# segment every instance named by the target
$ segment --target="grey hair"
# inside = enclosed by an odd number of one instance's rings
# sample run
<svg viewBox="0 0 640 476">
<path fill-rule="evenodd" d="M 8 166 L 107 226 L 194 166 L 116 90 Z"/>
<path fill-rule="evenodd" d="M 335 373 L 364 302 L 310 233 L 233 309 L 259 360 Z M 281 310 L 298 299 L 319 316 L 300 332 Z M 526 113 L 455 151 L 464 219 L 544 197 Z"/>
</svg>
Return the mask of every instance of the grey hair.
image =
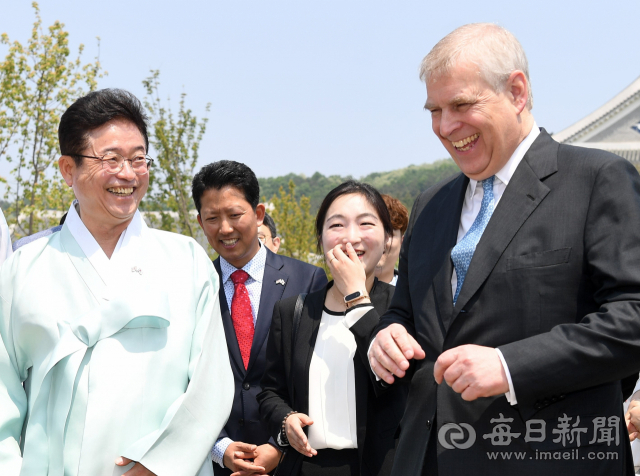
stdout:
<svg viewBox="0 0 640 476">
<path fill-rule="evenodd" d="M 528 92 L 527 109 L 531 110 L 533 106 L 533 97 L 527 59 L 524 51 L 521 45 L 514 35 L 504 28 L 498 25 L 490 23 L 475 23 L 461 26 L 440 40 L 423 60 L 420 67 L 420 79 L 426 83 L 435 76 L 448 73 L 462 59 L 469 61 L 477 65 L 482 76 L 489 84 L 496 93 L 505 91 L 507 81 L 512 72 L 517 70 L 523 72 L 527 80 Z"/>
</svg>

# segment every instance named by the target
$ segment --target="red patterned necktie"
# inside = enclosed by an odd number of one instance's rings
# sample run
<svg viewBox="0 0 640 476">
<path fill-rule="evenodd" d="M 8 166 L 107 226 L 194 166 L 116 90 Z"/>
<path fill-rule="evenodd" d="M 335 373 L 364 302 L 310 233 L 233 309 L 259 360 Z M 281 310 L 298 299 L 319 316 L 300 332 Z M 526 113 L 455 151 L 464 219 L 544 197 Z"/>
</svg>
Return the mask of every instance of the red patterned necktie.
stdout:
<svg viewBox="0 0 640 476">
<path fill-rule="evenodd" d="M 250 276 L 243 270 L 238 270 L 231 274 L 231 279 L 234 285 L 234 293 L 231 305 L 231 315 L 242 358 L 246 370 L 249 362 L 252 343 L 254 335 L 254 327 L 250 297 L 244 283 Z"/>
</svg>

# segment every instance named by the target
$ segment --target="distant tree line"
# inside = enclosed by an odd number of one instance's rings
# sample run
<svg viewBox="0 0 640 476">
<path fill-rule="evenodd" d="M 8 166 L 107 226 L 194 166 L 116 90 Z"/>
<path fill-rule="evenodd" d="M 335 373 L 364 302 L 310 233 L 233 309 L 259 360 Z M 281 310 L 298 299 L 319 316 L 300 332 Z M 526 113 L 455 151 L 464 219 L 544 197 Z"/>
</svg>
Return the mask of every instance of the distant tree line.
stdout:
<svg viewBox="0 0 640 476">
<path fill-rule="evenodd" d="M 326 177 L 317 171 L 313 176 L 308 178 L 302 175 L 290 174 L 278 177 L 259 179 L 263 201 L 267 202 L 269 211 L 276 222 L 278 234 L 282 238 L 281 253 L 323 267 L 330 278 L 330 271 L 316 248 L 314 229 L 315 216 L 321 202 L 330 190 L 346 180 L 354 178 L 350 176 L 343 177 L 336 175 Z M 417 166 L 411 166 L 389 172 L 373 173 L 359 179 L 374 186 L 382 193 L 385 193 L 400 199 L 410 210 L 418 194 L 460 170 L 450 158 L 433 163 Z"/>
<path fill-rule="evenodd" d="M 445 159 L 430 164 L 414 165 L 388 172 L 376 172 L 357 179 L 372 185 L 382 193 L 388 194 L 399 199 L 410 211 L 415 200 L 420 193 L 446 178 L 458 173 L 459 169 L 451 159 Z M 261 195 L 267 198 L 277 195 L 280 187 L 287 188 L 290 181 L 295 185 L 296 193 L 300 196 L 308 197 L 310 202 L 310 212 L 314 216 L 323 199 L 329 191 L 341 183 L 355 177 L 334 175 L 326 176 L 317 172 L 310 177 L 293 173 L 283 176 L 268 178 L 260 178 Z"/>
</svg>

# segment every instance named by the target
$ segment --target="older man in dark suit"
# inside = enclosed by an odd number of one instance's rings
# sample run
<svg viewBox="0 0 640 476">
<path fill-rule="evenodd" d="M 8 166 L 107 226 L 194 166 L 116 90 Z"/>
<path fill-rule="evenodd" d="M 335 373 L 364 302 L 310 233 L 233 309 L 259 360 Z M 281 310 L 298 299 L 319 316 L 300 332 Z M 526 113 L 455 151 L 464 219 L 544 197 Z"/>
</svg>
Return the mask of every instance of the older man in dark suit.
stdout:
<svg viewBox="0 0 640 476">
<path fill-rule="evenodd" d="M 424 192 L 416 201 L 401 254 L 397 287 L 390 309 L 383 317 L 368 354 L 373 370 L 387 385 L 412 371 L 411 390 L 401 428 L 393 475 L 500 475 L 513 474 L 612 475 L 633 474 L 622 409 L 621 381 L 640 367 L 640 178 L 631 164 L 610 153 L 557 144 L 531 116 L 532 98 L 526 57 L 518 41 L 507 31 L 493 24 L 473 24 L 459 28 L 440 41 L 423 61 L 421 75 L 427 86 L 426 108 L 431 112 L 433 129 L 462 172 Z"/>
<path fill-rule="evenodd" d="M 259 184 L 252 170 L 244 164 L 231 161 L 218 161 L 203 167 L 193 179 L 193 197 L 198 213 L 198 220 L 210 244 L 219 255 L 214 264 L 222 283 L 219 294 L 221 310 L 231 364 L 235 380 L 235 398 L 230 416 L 212 451 L 215 475 L 221 476 L 241 471 L 245 474 L 270 472 L 277 464 L 280 453 L 274 442 L 269 443 L 270 438 L 267 425 L 260 420 L 256 395 L 261 392 L 260 380 L 264 374 L 267 339 L 275 303 L 281 299 L 322 289 L 328 280 L 323 269 L 291 258 L 274 254 L 261 244 L 257 233 L 265 214 L 265 206 L 259 203 Z"/>
</svg>

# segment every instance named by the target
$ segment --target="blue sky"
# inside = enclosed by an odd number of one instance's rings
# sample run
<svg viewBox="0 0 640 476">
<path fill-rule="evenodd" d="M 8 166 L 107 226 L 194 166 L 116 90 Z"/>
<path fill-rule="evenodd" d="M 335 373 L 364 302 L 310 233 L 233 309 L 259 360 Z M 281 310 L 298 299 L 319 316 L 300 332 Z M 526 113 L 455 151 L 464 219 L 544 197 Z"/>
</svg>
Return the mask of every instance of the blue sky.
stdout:
<svg viewBox="0 0 640 476">
<path fill-rule="evenodd" d="M 535 100 L 533 112 L 538 124 L 556 133 L 599 107 L 640 75 L 640 53 L 637 20 L 640 16 L 640 2 L 635 0 L 599 2 L 556 1 L 516 2 L 497 1 L 471 2 L 316 0 L 155 1 L 151 2 L 112 0 L 108 2 L 65 0 L 41 0 L 40 7 L 45 26 L 58 19 L 66 24 L 73 47 L 85 43 L 87 61 L 98 53 L 95 36 L 101 37 L 100 58 L 109 75 L 100 81 L 100 87 L 123 87 L 142 97 L 142 82 L 152 68 L 161 70 L 161 94 L 177 103 L 181 92 L 186 92 L 188 106 L 202 116 L 206 102 L 212 103 L 209 126 L 202 144 L 200 165 L 223 158 L 245 162 L 261 177 L 293 173 L 361 175 L 432 161 L 448 156 L 431 131 L 429 114 L 422 110 L 426 92 L 416 73 L 421 59 L 439 39 L 461 24 L 483 21 L 497 22 L 517 35 L 528 55 Z M 0 30 L 11 38 L 26 42 L 34 19 L 29 0 L 0 0 Z M 5 175 L 8 167 L 0 162 L 0 174 Z"/>
</svg>

